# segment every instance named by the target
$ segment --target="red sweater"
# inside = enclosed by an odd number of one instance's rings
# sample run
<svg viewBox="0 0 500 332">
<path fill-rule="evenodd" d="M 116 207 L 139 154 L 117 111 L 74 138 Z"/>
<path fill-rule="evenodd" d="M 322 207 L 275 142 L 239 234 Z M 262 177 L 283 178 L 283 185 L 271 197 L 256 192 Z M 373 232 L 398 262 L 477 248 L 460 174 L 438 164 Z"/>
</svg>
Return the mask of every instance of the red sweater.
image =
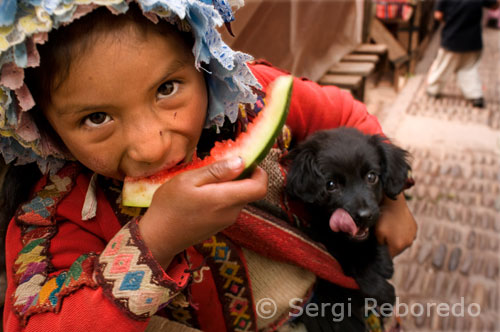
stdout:
<svg viewBox="0 0 500 332">
<path fill-rule="evenodd" d="M 124 224 L 124 219 L 130 220 L 138 211 L 120 208 L 111 192 L 98 186 L 96 194 L 98 203 L 97 214 L 92 220 L 82 221 L 81 213 L 92 174 L 76 165 L 70 165 L 53 177 L 43 179 L 37 186 L 33 200 L 22 206 L 9 226 L 6 241 L 6 257 L 8 280 L 4 317 L 4 331 L 8 331 L 45 331 L 144 331 L 151 316 L 158 313 L 201 329 L 215 331 L 243 329 L 256 330 L 254 304 L 241 245 L 252 245 L 243 231 L 261 224 L 264 228 L 272 217 L 265 217 L 252 209 L 244 210 L 234 226 L 199 245 L 188 249 L 186 253 L 177 257 L 166 271 L 158 265 L 138 235 L 136 219 Z M 293 138 L 299 141 L 317 130 L 342 126 L 356 127 L 366 133 L 381 133 L 377 119 L 368 114 L 364 105 L 354 100 L 351 95 L 334 87 L 321 87 L 307 80 L 295 79 L 288 122 Z M 286 241 L 297 241 L 296 248 L 271 253 L 267 256 L 309 268 L 297 254 L 300 250 L 307 255 L 309 244 L 298 235 Z M 251 68 L 264 90 L 274 78 L 285 73 L 264 64 L 252 64 Z M 274 240 L 257 237 L 254 249 L 265 256 L 274 244 Z M 280 239 L 296 231 L 290 228 L 285 232 L 274 234 Z M 281 230 L 288 227 L 279 221 L 272 221 L 275 228 Z M 340 281 L 352 286 L 350 280 L 336 271 Z M 329 262 L 324 253 L 317 252 L 319 262 Z M 193 272 L 205 263 L 210 268 L 210 273 L 204 268 Z M 316 274 L 322 272 L 311 267 Z"/>
</svg>

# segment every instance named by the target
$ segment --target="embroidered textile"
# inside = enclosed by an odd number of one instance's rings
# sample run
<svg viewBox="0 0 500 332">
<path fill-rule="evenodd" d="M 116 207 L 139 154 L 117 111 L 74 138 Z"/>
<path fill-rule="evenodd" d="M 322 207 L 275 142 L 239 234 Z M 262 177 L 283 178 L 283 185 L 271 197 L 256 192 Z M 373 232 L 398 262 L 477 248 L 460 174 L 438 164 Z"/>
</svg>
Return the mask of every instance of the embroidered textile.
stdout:
<svg viewBox="0 0 500 332">
<path fill-rule="evenodd" d="M 96 277 L 103 288 L 107 296 L 119 306 L 136 318 L 143 319 L 154 315 L 160 307 L 164 306 L 170 302 L 188 282 L 190 275 L 187 271 L 181 277 L 182 281 L 176 283 L 168 277 L 152 256 L 144 243 L 140 240 L 137 219 L 123 227 L 112 239 L 98 258 L 98 269 Z"/>
<path fill-rule="evenodd" d="M 119 181 L 107 178 L 99 177 L 98 180 L 99 185 L 103 190 L 117 218 L 121 225 L 125 225 L 131 221 L 131 220 L 143 215 L 146 209 L 134 207 L 124 207 L 121 203 L 121 188 L 123 183 Z M 185 298 L 184 293 L 179 293 L 172 301 L 167 303 L 166 306 L 160 306 L 163 308 L 162 315 L 166 315 L 170 319 L 181 323 L 191 327 L 197 328 L 198 326 L 194 309 Z M 192 273 L 193 282 L 200 282 L 203 278 L 203 269 L 208 269 L 208 267 L 203 267 L 199 270 L 194 270 Z"/>
<path fill-rule="evenodd" d="M 46 226 L 50 226 L 55 224 L 55 210 L 60 200 L 66 196 L 73 187 L 74 179 L 80 170 L 79 164 L 71 163 L 57 174 L 50 176 L 47 183 L 44 188 L 35 195 L 31 201 L 21 206 L 16 214 L 16 218 L 19 222 L 31 225 Z"/>
<path fill-rule="evenodd" d="M 240 249 L 236 246 L 226 237 L 219 233 L 202 243 L 195 248 L 207 257 L 207 264 L 212 271 L 219 294 L 219 298 L 222 303 L 225 320 L 231 326 L 227 326 L 228 330 L 239 332 L 255 330 L 256 323 L 253 309 L 254 305 L 245 264 L 242 260 L 243 256 Z"/>
<path fill-rule="evenodd" d="M 83 286 L 97 287 L 92 277 L 95 257 L 93 253 L 82 255 L 74 262 L 68 270 L 49 277 L 52 267 L 48 253 L 51 238 L 56 234 L 57 228 L 55 221 L 55 210 L 59 201 L 66 196 L 73 187 L 73 181 L 80 169 L 79 165 L 71 164 L 55 175 L 49 177 L 45 186 L 28 202 L 18 209 L 15 219 L 22 229 L 22 236 L 21 240 L 24 246 L 14 263 L 14 277 L 18 286 L 13 296 L 14 310 L 25 324 L 31 315 L 47 311 L 58 312 L 64 297 Z"/>
<path fill-rule="evenodd" d="M 354 279 L 343 274 L 342 269 L 339 264 L 326 250 L 293 227 L 287 223 L 263 211 L 247 205 L 242 211 L 238 217 L 237 223 L 223 230 L 222 233 L 229 237 L 232 241 L 241 246 L 252 250 L 260 254 L 273 259 L 292 263 L 314 272 L 318 276 L 343 287 L 357 289 L 358 287 Z"/>
<path fill-rule="evenodd" d="M 73 188 L 75 180 L 82 168 L 76 164 L 69 164 L 56 174 L 51 176 L 46 176 L 46 184 L 34 196 L 30 201 L 20 206 L 16 214 L 16 222 L 21 226 L 23 247 L 14 263 L 14 277 L 17 287 L 13 297 L 14 310 L 25 325 L 31 315 L 48 311 L 58 312 L 65 296 L 84 286 L 95 288 L 100 284 L 111 300 L 136 318 L 144 318 L 155 314 L 158 308 L 169 303 L 190 280 L 190 272 L 174 271 L 180 281 L 176 283 L 162 270 L 140 239 L 136 221 L 132 221 L 119 231 L 100 255 L 93 253 L 84 254 L 77 258 L 68 270 L 52 273 L 54 269 L 51 263 L 51 258 L 48 253 L 51 240 L 57 232 L 58 228 L 55 217 L 57 205 Z"/>
</svg>

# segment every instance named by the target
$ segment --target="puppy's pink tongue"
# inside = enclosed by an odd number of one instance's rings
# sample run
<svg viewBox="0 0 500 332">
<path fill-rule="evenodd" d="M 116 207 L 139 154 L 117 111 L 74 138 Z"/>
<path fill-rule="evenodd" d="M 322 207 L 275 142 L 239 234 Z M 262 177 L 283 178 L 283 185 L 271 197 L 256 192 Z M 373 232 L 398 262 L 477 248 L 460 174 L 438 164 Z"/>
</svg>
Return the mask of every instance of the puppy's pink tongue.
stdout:
<svg viewBox="0 0 500 332">
<path fill-rule="evenodd" d="M 340 209 L 335 210 L 330 218 L 329 223 L 330 228 L 335 232 L 339 232 L 339 231 L 348 233 L 353 236 L 358 233 L 358 228 L 355 223 L 351 216 L 344 209 L 338 208 Z"/>
</svg>

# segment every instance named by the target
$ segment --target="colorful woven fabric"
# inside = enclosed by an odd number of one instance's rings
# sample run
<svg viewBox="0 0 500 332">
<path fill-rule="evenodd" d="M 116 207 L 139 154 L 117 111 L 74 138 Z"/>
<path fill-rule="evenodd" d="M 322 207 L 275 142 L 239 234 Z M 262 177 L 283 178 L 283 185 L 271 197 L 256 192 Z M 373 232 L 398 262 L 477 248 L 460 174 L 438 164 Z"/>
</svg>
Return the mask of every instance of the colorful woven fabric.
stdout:
<svg viewBox="0 0 500 332">
<path fill-rule="evenodd" d="M 43 1 L 29 0 L 23 1 L 7 0 L 0 3 L 0 151 L 7 163 L 14 161 L 18 164 L 22 164 L 36 161 L 43 173 L 49 170 L 53 173 L 62 167 L 65 160 L 72 159 L 70 155 L 59 150 L 56 144 L 47 137 L 42 139 L 29 111 L 35 104 L 30 92 L 24 81 L 24 68 L 39 66 L 40 60 L 36 45 L 49 42 L 50 31 L 89 13 L 98 6 L 106 6 L 115 14 L 127 12 L 130 0 L 51 0 Z M 230 3 L 225 0 L 136 0 L 147 17 L 155 22 L 162 19 L 176 25 L 181 30 L 191 30 L 195 40 L 193 51 L 195 58 L 195 66 L 200 70 L 203 62 L 209 98 L 207 126 L 222 126 L 225 115 L 233 122 L 237 120 L 240 103 L 253 103 L 257 100 L 252 88 L 261 87 L 245 63 L 253 58 L 246 54 L 233 51 L 222 40 L 217 27 L 234 19 Z"/>
<path fill-rule="evenodd" d="M 108 244 L 106 248 L 99 256 L 98 261 L 99 266 L 96 277 L 109 299 L 135 318 L 142 319 L 152 316 L 157 312 L 158 308 L 163 307 L 171 301 L 190 280 L 190 272 L 182 272 L 181 281 L 177 283 L 168 277 L 152 256 L 140 238 L 136 218 L 120 230 Z"/>
<path fill-rule="evenodd" d="M 396 315 L 396 313 L 389 318 L 384 319 L 380 316 L 373 314 L 375 313 L 370 313 L 368 317 L 365 317 L 366 326 L 369 332 L 402 332 L 403 330 L 400 317 Z"/>
<path fill-rule="evenodd" d="M 241 259 L 240 249 L 236 246 L 231 241 L 221 234 L 217 234 L 196 247 L 204 256 L 209 258 L 206 262 L 214 274 L 214 278 L 219 294 L 219 298 L 222 303 L 223 313 L 225 317 L 225 321 L 229 323 L 228 329 L 235 332 L 254 331 L 256 326 L 253 308 L 254 306 L 251 290 L 246 271 L 246 267 Z"/>
<path fill-rule="evenodd" d="M 16 218 L 21 222 L 32 225 L 45 226 L 55 225 L 55 210 L 59 201 L 65 197 L 73 187 L 74 178 L 81 168 L 78 164 L 73 163 L 63 169 L 57 174 L 49 176 L 49 183 L 30 201 L 21 206 L 21 208 L 17 211 Z"/>
<path fill-rule="evenodd" d="M 271 215 L 257 209 L 251 207 L 247 207 L 242 210 L 239 216 L 236 224 L 227 228 L 222 232 L 237 244 L 250 249 L 269 258 L 292 263 L 314 272 L 318 276 L 331 282 L 347 288 L 357 289 L 358 287 L 354 279 L 343 274 L 342 269 L 339 264 L 327 251 L 285 222 Z"/>
<path fill-rule="evenodd" d="M 14 310 L 21 318 L 24 324 L 32 314 L 49 311 L 57 312 L 61 306 L 62 298 L 83 286 L 96 287 L 93 277 L 95 254 L 90 253 L 82 255 L 75 261 L 67 271 L 62 271 L 56 275 L 48 275 L 52 268 L 48 252 L 51 238 L 56 234 L 57 228 L 55 221 L 55 210 L 59 201 L 66 196 L 73 187 L 74 179 L 81 168 L 76 165 L 70 165 L 57 174 L 49 177 L 46 184 L 33 199 L 20 207 L 16 214 L 16 222 L 22 225 L 22 242 L 24 246 L 14 263 L 14 277 L 18 286 L 13 296 Z"/>
<path fill-rule="evenodd" d="M 49 251 L 51 240 L 58 232 L 58 225 L 55 218 L 57 206 L 75 185 L 75 179 L 82 168 L 75 164 L 69 164 L 56 174 L 47 178 L 46 184 L 34 196 L 31 200 L 20 207 L 16 214 L 16 221 L 22 228 L 22 239 L 23 247 L 13 265 L 14 277 L 17 287 L 13 296 L 13 305 L 15 313 L 19 316 L 24 324 L 34 314 L 50 311 L 58 313 L 65 296 L 84 286 L 95 288 L 101 286 L 110 300 L 115 303 L 134 318 L 147 318 L 156 313 L 158 309 L 171 301 L 189 282 L 191 273 L 183 270 L 188 264 L 178 265 L 178 269 L 172 272 L 179 281 L 175 281 L 167 275 L 154 259 L 140 238 L 136 220 L 129 223 L 118 232 L 100 255 L 92 252 L 80 255 L 67 270 L 61 270 L 54 274 Z"/>
</svg>

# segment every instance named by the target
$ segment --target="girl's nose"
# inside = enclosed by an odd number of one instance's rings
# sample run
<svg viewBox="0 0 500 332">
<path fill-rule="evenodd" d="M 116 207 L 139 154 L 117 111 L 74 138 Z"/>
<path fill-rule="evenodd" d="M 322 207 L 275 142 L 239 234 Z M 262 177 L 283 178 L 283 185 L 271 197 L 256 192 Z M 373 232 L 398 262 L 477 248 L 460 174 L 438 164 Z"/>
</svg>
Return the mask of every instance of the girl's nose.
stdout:
<svg viewBox="0 0 500 332">
<path fill-rule="evenodd" d="M 170 147 L 170 139 L 168 133 L 154 126 L 143 130 L 134 127 L 135 133 L 131 135 L 128 135 L 130 142 L 129 140 L 128 157 L 137 162 L 152 164 L 162 163 Z"/>
</svg>

